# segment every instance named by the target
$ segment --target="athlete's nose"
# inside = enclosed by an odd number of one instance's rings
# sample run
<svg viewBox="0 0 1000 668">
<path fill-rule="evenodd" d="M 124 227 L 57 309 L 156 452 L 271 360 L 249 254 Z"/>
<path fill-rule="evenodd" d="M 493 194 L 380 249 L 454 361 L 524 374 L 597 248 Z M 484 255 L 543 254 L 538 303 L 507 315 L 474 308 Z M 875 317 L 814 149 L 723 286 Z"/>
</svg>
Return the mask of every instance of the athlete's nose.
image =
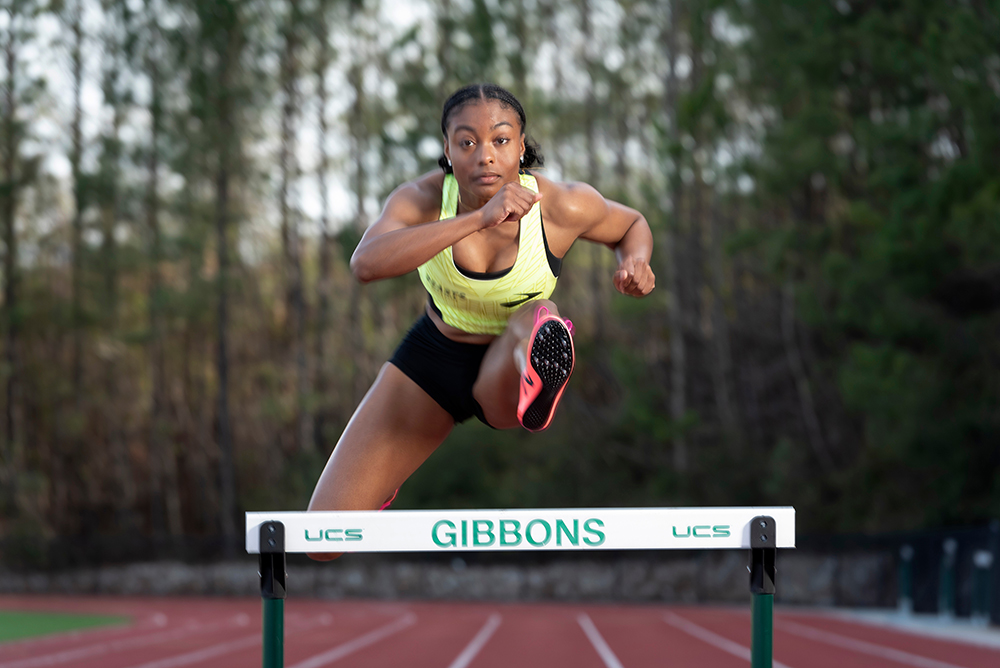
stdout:
<svg viewBox="0 0 1000 668">
<path fill-rule="evenodd" d="M 481 146 L 480 155 L 480 164 L 492 164 L 495 160 L 494 152 L 487 142 Z"/>
</svg>

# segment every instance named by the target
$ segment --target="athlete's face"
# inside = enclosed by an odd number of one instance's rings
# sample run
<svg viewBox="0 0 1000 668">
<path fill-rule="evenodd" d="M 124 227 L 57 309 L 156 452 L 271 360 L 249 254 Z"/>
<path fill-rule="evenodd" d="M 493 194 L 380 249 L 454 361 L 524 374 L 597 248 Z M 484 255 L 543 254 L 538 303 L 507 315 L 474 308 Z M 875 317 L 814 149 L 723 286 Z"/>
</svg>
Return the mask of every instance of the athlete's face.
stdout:
<svg viewBox="0 0 1000 668">
<path fill-rule="evenodd" d="M 444 149 L 445 156 L 451 161 L 453 171 L 459 186 L 463 205 L 476 209 L 488 202 L 505 183 L 517 180 L 521 157 L 525 149 L 524 138 L 518 113 L 494 99 L 466 104 L 449 117 Z"/>
</svg>

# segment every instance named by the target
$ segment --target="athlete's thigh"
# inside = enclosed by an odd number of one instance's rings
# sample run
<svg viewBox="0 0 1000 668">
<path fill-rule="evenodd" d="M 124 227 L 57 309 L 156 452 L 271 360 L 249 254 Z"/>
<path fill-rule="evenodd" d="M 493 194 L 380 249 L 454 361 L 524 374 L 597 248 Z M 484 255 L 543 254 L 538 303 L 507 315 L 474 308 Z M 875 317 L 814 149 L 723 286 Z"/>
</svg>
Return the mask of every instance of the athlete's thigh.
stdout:
<svg viewBox="0 0 1000 668">
<path fill-rule="evenodd" d="M 454 425 L 453 417 L 395 366 L 387 363 L 347 425 L 318 482 L 309 506 L 309 510 L 376 510 L 434 451 L 447 437 Z"/>
<path fill-rule="evenodd" d="M 520 377 L 525 362 L 526 342 L 532 331 L 538 309 L 544 306 L 551 314 L 558 315 L 558 307 L 550 300 L 536 300 L 523 306 L 511 317 L 503 334 L 493 341 L 483 359 L 473 392 L 489 424 L 498 429 L 514 428 L 518 426 L 517 411 Z M 520 354 L 520 362 L 515 361 Z"/>
</svg>

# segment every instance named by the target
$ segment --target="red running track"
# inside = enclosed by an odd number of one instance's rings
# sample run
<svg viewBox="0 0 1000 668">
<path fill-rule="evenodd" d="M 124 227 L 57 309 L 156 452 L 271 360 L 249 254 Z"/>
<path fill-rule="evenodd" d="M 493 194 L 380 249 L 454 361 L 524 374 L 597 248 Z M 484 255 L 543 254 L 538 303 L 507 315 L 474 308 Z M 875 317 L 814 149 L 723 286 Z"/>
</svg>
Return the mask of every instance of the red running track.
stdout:
<svg viewBox="0 0 1000 668">
<path fill-rule="evenodd" d="M 319 668 L 326 666 L 433 668 L 477 668 L 522 667 L 637 668 L 669 666 L 673 668 L 743 668 L 749 665 L 750 619 L 748 608 L 572 604 L 518 604 L 287 600 L 285 610 L 285 668 Z M 218 668 L 260 666 L 261 610 L 260 599 L 65 598 L 0 596 L 0 609 L 120 614 L 133 620 L 128 624 L 0 644 L 0 668 Z M 856 622 L 838 616 L 779 610 L 775 615 L 774 656 L 776 668 L 880 667 L 943 668 L 995 668 L 1000 665 L 1000 648 L 925 637 L 895 629 Z"/>
</svg>

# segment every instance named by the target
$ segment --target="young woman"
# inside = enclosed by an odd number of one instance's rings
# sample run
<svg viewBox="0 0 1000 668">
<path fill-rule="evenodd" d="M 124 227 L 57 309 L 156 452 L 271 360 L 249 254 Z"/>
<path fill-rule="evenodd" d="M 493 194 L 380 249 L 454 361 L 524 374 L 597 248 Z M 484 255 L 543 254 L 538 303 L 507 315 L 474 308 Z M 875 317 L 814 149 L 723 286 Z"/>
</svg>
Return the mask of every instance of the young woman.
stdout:
<svg viewBox="0 0 1000 668">
<path fill-rule="evenodd" d="M 444 141 L 441 169 L 398 187 L 389 197 L 379 218 L 365 233 L 351 260 L 352 273 L 363 283 L 393 277 L 417 270 L 429 296 L 425 314 L 410 330 L 351 418 L 318 482 L 309 510 L 368 510 L 386 507 L 402 484 L 448 436 L 455 424 L 474 416 L 497 430 L 522 426 L 534 432 L 548 427 L 573 367 L 572 326 L 549 299 L 564 255 L 578 238 L 606 245 L 615 252 L 619 265 L 612 278 L 617 291 L 640 298 L 653 290 L 655 278 L 649 266 L 653 240 L 646 219 L 637 211 L 603 197 L 592 187 L 582 183 L 556 183 L 529 170 L 542 162 L 535 145 L 525 138 L 526 114 L 514 96 L 499 86 L 485 84 L 462 87 L 445 103 L 441 123 Z"/>
</svg>

